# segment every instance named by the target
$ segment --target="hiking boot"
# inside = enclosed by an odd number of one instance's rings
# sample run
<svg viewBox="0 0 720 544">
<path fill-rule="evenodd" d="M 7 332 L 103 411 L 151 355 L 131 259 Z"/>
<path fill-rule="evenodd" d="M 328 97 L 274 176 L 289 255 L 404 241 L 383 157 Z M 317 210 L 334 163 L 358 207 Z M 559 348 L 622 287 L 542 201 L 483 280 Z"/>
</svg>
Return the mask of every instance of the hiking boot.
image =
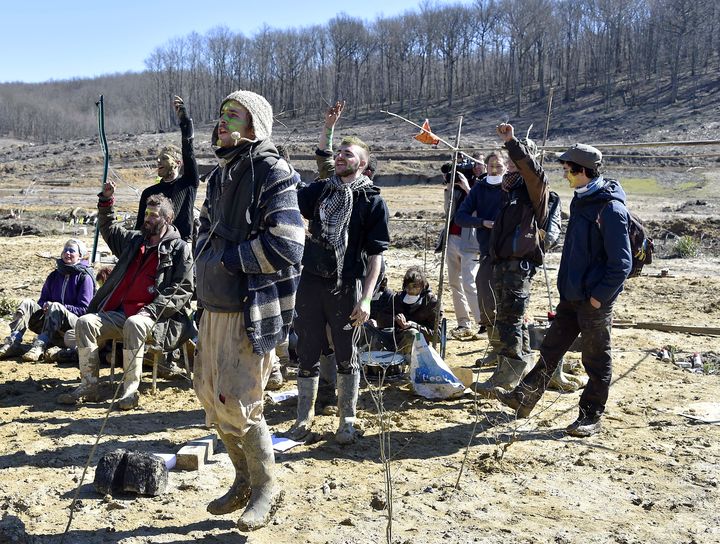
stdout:
<svg viewBox="0 0 720 544">
<path fill-rule="evenodd" d="M 600 416 L 596 416 L 592 417 L 586 416 L 581 412 L 578 418 L 566 428 L 566 433 L 571 436 L 578 437 L 589 437 L 600 432 L 601 428 L 601 421 Z"/>
<path fill-rule="evenodd" d="M 23 350 L 21 342 L 17 341 L 6 341 L 0 348 L 0 359 L 10 358 L 15 357 L 22 354 Z"/>
<path fill-rule="evenodd" d="M 115 405 L 121 410 L 126 411 L 134 409 L 138 407 L 139 403 L 139 392 L 135 390 L 135 392 L 118 400 Z"/>
<path fill-rule="evenodd" d="M 56 399 L 57 403 L 65 405 L 76 405 L 85 402 L 99 402 L 101 399 L 99 386 L 96 382 L 91 384 L 83 384 L 69 393 L 60 394 Z"/>
<path fill-rule="evenodd" d="M 58 354 L 63 350 L 58 346 L 53 346 L 48 348 L 45 352 L 44 357 L 44 362 L 56 362 Z"/>
<path fill-rule="evenodd" d="M 555 370 L 548 385 L 548 388 L 554 390 L 564 393 L 576 392 L 580 387 L 580 383 L 572 378 L 563 371 L 563 363 L 562 360 Z"/>
<path fill-rule="evenodd" d="M 53 356 L 52 361 L 61 364 L 72 364 L 74 365 L 79 363 L 77 348 L 63 348 Z"/>
<path fill-rule="evenodd" d="M 277 358 L 273 367 L 271 373 L 265 386 L 265 390 L 271 391 L 275 391 L 280 389 L 284 382 L 281 369 L 279 362 Z"/>
<path fill-rule="evenodd" d="M 459 340 L 466 340 L 474 338 L 475 334 L 470 327 L 466 326 L 458 326 L 452 330 L 450 334 L 454 339 Z"/>
<path fill-rule="evenodd" d="M 33 344 L 30 350 L 29 350 L 22 356 L 22 360 L 28 362 L 36 362 L 43 358 L 45 353 L 45 343 L 41 341 L 36 340 Z"/>
<path fill-rule="evenodd" d="M 158 364 L 157 375 L 160 378 L 168 380 L 178 379 L 184 374 L 184 370 L 173 360 L 169 360 L 163 364 Z"/>
</svg>

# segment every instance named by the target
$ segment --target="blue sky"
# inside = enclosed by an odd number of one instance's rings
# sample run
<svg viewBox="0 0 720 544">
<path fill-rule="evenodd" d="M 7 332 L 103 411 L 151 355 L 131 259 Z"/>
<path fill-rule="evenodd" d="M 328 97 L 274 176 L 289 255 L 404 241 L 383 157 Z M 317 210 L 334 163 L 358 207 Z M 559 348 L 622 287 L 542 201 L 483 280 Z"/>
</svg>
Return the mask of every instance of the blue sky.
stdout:
<svg viewBox="0 0 720 544">
<path fill-rule="evenodd" d="M 391 16 L 418 9 L 421 0 L 364 0 L 352 3 L 311 0 L 277 0 L 273 1 L 237 0 L 230 2 L 209 2 L 194 0 L 9 0 L 2 3 L 0 10 L 2 21 L 0 36 L 0 82 L 16 81 L 35 82 L 93 76 L 110 73 L 143 70 L 145 60 L 155 47 L 165 44 L 171 38 L 184 36 L 194 31 L 204 35 L 211 28 L 222 25 L 251 37 L 264 23 L 273 28 L 300 27 L 324 23 L 341 12 L 370 21 L 380 16 Z M 439 4 L 452 2 L 433 2 Z"/>
</svg>

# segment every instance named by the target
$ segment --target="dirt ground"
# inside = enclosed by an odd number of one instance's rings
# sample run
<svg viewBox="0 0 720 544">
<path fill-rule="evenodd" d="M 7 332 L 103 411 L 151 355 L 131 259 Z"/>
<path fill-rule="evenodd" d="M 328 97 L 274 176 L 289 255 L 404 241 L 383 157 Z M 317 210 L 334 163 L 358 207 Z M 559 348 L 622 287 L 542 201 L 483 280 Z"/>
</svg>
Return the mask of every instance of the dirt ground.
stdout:
<svg viewBox="0 0 720 544">
<path fill-rule="evenodd" d="M 708 414 L 720 421 L 720 375 L 690 372 L 654 357 L 661 346 L 675 346 L 679 360 L 699 351 L 715 373 L 720 345 L 718 337 L 620 327 L 614 330 L 614 378 L 602 433 L 586 440 L 566 437 L 562 429 L 575 419 L 579 394 L 546 393 L 531 419 L 518 422 L 496 402 L 476 400 L 470 393 L 457 400 L 434 402 L 413 395 L 403 380 L 386 384 L 383 390 L 385 418 L 389 431 L 392 483 L 392 543 L 554 543 L 720 543 L 720 501 L 719 497 L 720 427 L 693 419 Z M 112 543 L 285 543 L 340 544 L 386 542 L 388 526 L 378 413 L 368 388 L 362 389 L 358 412 L 366 434 L 353 446 L 341 449 L 332 438 L 337 419 L 318 415 L 316 427 L 323 439 L 312 445 L 298 447 L 276 457 L 280 480 L 287 494 L 271 526 L 247 535 L 235 529 L 236 515 L 212 517 L 204 507 L 232 483 L 231 464 L 222 447 L 200 472 L 171 471 L 167 493 L 156 498 L 98 495 L 92 485 L 94 467 L 102 454 L 118 447 L 169 454 L 190 440 L 207 435 L 203 412 L 187 379 L 161 380 L 154 396 L 145 372 L 140 410 L 111 413 L 80 489 L 80 500 L 65 542 L 69 544 Z M 71 409 L 55 404 L 55 396 L 78 383 L 78 367 L 0 361 L 0 542 L 57 543 L 68 522 L 69 507 L 110 403 L 106 402 Z M 661 256 L 643 276 L 629 281 L 615 308 L 616 320 L 720 327 L 720 260 L 714 250 L 719 193 L 716 173 L 708 172 L 684 186 L 685 179 L 658 179 L 650 192 L 631 183 L 632 209 L 653 223 Z M 41 234 L 0 238 L 0 304 L 5 312 L 22 297 L 36 297 L 59 249 L 71 233 L 90 242 L 93 228 L 54 220 L 51 213 L 79 206 L 92 210 L 95 188 L 89 182 L 62 188 L 32 184 L 22 179 L 2 185 L 4 219 L 15 222 L 18 207 L 49 216 L 23 219 Z M 431 250 L 440 224 L 427 222 L 441 217 L 442 187 L 419 185 L 382 189 L 394 218 L 392 226 L 400 241 L 387 255 L 392 287 L 398 288 L 403 271 L 411 264 L 425 265 L 431 277 L 438 278 L 438 258 Z M 686 229 L 693 224 L 703 236 L 697 258 L 670 258 L 678 233 L 667 227 L 674 222 Z M 448 363 L 469 366 L 485 351 L 486 340 L 448 342 Z M 294 418 L 294 404 L 266 405 L 266 418 L 274 431 L 287 429 Z M 533 282 L 531 317 L 547 313 L 547 295 L 541 271 Z M 553 296 L 560 253 L 550 253 L 548 267 Z M 130 211 L 135 206 L 131 190 L 121 184 L 118 200 Z M 454 327 L 451 297 L 445 292 L 445 313 Z M 7 335 L 7 314 L 0 325 L 0 335 Z M 55 221 L 50 234 L 43 230 L 44 221 Z M 570 192 L 560 189 L 567 207 Z M 563 186 L 556 171 L 553 183 Z M 667 277 L 654 277 L 667 268 Z"/>
</svg>

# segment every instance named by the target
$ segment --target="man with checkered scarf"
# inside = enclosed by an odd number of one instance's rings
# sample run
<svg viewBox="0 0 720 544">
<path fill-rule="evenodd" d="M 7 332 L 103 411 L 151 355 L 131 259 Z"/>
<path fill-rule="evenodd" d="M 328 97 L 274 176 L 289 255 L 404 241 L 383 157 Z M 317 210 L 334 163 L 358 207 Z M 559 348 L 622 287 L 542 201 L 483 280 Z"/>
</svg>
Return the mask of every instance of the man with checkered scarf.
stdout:
<svg viewBox="0 0 720 544">
<path fill-rule="evenodd" d="M 298 202 L 301 213 L 309 222 L 302 264 L 303 268 L 297 295 L 294 325 L 298 338 L 297 350 L 299 362 L 297 419 L 287 434 L 298 441 L 306 438 L 310 432 L 319 382 L 319 360 L 327 323 L 330 329 L 336 354 L 339 426 L 335 436 L 339 444 L 350 444 L 355 440 L 357 431 L 355 424 L 360 372 L 353 332 L 369 318 L 371 298 L 381 269 L 382 254 L 389 246 L 388 210 L 379 190 L 364 173 L 369 159 L 369 147 L 357 137 L 344 138 L 335 157 L 335 174 L 330 178 L 316 182 L 298 190 Z"/>
</svg>

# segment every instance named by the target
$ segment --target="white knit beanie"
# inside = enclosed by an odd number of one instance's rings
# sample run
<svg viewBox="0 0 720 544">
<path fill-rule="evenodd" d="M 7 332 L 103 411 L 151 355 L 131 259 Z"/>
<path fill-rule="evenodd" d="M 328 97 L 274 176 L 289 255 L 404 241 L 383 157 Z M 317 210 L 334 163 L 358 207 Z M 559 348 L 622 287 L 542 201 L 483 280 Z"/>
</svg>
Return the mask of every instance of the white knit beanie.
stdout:
<svg viewBox="0 0 720 544">
<path fill-rule="evenodd" d="M 238 90 L 228 95 L 223 101 L 221 105 L 228 101 L 233 100 L 239 103 L 248 110 L 252 117 L 252 124 L 255 134 L 256 140 L 262 140 L 269 139 L 272 133 L 273 117 L 272 107 L 264 97 L 251 91 L 243 90 Z"/>
</svg>

